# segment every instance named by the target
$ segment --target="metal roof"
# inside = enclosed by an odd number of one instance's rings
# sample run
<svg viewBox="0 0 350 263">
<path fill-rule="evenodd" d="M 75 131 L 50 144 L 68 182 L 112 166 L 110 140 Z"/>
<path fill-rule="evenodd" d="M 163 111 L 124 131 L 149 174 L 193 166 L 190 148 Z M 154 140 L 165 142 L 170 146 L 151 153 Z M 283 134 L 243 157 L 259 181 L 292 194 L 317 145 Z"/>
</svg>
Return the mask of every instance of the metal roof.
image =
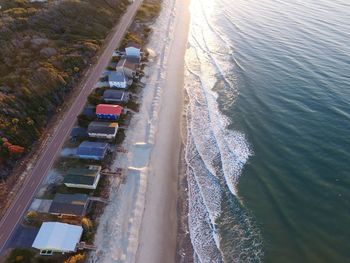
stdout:
<svg viewBox="0 0 350 263">
<path fill-rule="evenodd" d="M 127 93 L 123 91 L 108 89 L 103 93 L 103 97 L 106 101 L 106 99 L 120 101 L 125 101 L 127 97 Z"/>
<path fill-rule="evenodd" d="M 123 72 L 116 72 L 112 71 L 114 72 L 110 72 L 108 76 L 108 80 L 110 81 L 117 82 L 126 82 L 126 80 L 125 76 Z"/>
<path fill-rule="evenodd" d="M 77 155 L 86 156 L 91 156 L 102 157 L 105 155 L 108 145 L 108 143 L 100 142 L 95 142 L 83 141 L 79 146 L 77 150 Z"/>
<path fill-rule="evenodd" d="M 50 250 L 64 252 L 71 252 L 75 251 L 76 246 L 80 241 L 84 229 L 80 226 L 72 225 L 64 223 L 54 222 L 44 222 L 41 227 L 32 245 L 32 247 L 42 250 Z"/>
<path fill-rule="evenodd" d="M 118 123 L 116 122 L 103 122 L 93 121 L 95 122 L 91 122 L 88 127 L 88 133 L 95 133 L 102 134 L 111 135 L 115 134 L 118 129 Z"/>
<path fill-rule="evenodd" d="M 71 215 L 82 216 L 85 214 L 86 208 L 88 201 L 88 195 L 84 194 L 58 194 L 60 193 L 56 194 L 54 199 L 50 207 L 49 212 L 49 213 L 58 214 L 64 214 Z"/>
<path fill-rule="evenodd" d="M 127 56 L 126 59 L 128 62 L 135 64 L 139 64 L 141 62 L 141 58 L 137 56 Z"/>
<path fill-rule="evenodd" d="M 97 177 L 101 170 L 101 166 L 86 166 L 88 167 L 68 169 L 67 174 L 64 178 L 64 183 L 71 184 L 72 184 L 93 185 Z"/>
<path fill-rule="evenodd" d="M 86 128 L 78 127 L 74 127 L 71 132 L 70 136 L 73 137 L 80 137 L 84 138 L 88 137 L 88 136 Z"/>
<path fill-rule="evenodd" d="M 115 115 L 119 116 L 122 112 L 123 108 L 119 105 L 103 104 L 98 104 L 96 108 L 96 114 L 108 114 Z"/>
</svg>

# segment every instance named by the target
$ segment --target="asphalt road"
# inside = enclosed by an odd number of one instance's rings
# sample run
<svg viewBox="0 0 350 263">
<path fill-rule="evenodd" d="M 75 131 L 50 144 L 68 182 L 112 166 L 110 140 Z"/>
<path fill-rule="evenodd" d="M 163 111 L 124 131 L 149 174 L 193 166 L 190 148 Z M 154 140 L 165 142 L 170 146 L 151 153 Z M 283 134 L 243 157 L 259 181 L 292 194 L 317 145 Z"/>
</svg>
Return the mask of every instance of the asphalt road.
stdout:
<svg viewBox="0 0 350 263">
<path fill-rule="evenodd" d="M 88 71 L 81 84 L 82 88 L 80 93 L 57 127 L 54 133 L 35 166 L 27 176 L 22 186 L 15 199 L 0 222 L 0 254 L 5 249 L 7 244 L 17 227 L 31 202 L 43 179 L 47 174 L 53 163 L 76 120 L 76 116 L 80 114 L 86 102 L 87 98 L 94 86 L 98 81 L 107 66 L 116 47 L 118 47 L 127 29 L 131 23 L 136 12 L 142 1 L 143 0 L 135 0 L 129 7 L 127 11 L 121 19 L 118 25 L 114 29 L 114 34 L 110 39 L 103 52 L 98 59 L 97 63 Z"/>
</svg>

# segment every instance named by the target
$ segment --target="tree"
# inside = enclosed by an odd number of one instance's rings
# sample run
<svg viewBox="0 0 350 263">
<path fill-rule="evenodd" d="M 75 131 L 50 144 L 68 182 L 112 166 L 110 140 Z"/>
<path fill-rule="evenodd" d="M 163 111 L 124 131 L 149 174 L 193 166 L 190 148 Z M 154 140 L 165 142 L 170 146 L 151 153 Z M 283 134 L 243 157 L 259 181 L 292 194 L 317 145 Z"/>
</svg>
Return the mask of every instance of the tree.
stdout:
<svg viewBox="0 0 350 263">
<path fill-rule="evenodd" d="M 83 262 L 85 258 L 85 254 L 79 254 L 81 253 L 74 255 L 70 257 L 66 260 L 65 259 L 64 263 L 74 263 Z"/>
<path fill-rule="evenodd" d="M 88 218 L 84 217 L 81 222 L 84 229 L 84 230 L 88 231 L 91 230 L 93 225 L 92 224 L 91 220 Z"/>
<path fill-rule="evenodd" d="M 38 217 L 38 213 L 35 211 L 29 211 L 27 214 L 27 218 L 31 220 L 32 220 Z"/>
<path fill-rule="evenodd" d="M 99 104 L 101 100 L 101 96 L 97 94 L 94 92 L 92 93 L 88 96 L 88 102 L 91 104 L 95 105 Z"/>
<path fill-rule="evenodd" d="M 35 254 L 32 250 L 17 248 L 12 250 L 6 261 L 6 263 L 30 263 L 32 262 L 32 258 L 34 258 Z"/>
</svg>

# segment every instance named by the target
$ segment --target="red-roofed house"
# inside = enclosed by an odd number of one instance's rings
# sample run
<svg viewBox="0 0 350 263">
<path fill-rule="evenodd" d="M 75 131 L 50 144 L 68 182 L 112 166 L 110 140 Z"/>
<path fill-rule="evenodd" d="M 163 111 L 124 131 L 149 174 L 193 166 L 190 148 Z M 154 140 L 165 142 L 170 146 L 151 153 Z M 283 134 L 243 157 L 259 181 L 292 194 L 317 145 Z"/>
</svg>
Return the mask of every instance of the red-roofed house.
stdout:
<svg viewBox="0 0 350 263">
<path fill-rule="evenodd" d="M 103 104 L 99 104 L 96 108 L 96 116 L 101 119 L 108 119 L 117 120 L 121 114 L 123 109 L 121 106 L 117 105 Z"/>
</svg>

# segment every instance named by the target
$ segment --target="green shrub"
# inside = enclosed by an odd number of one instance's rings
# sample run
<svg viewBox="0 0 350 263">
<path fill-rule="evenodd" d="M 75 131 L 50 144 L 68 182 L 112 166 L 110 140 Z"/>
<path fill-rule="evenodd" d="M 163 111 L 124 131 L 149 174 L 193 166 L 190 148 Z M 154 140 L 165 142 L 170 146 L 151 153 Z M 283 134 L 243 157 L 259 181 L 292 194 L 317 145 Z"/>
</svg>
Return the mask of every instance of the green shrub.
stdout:
<svg viewBox="0 0 350 263">
<path fill-rule="evenodd" d="M 35 255 L 35 252 L 29 249 L 25 249 L 18 248 L 14 249 L 13 249 L 10 254 L 6 260 L 6 263 L 31 263 Z"/>
</svg>

